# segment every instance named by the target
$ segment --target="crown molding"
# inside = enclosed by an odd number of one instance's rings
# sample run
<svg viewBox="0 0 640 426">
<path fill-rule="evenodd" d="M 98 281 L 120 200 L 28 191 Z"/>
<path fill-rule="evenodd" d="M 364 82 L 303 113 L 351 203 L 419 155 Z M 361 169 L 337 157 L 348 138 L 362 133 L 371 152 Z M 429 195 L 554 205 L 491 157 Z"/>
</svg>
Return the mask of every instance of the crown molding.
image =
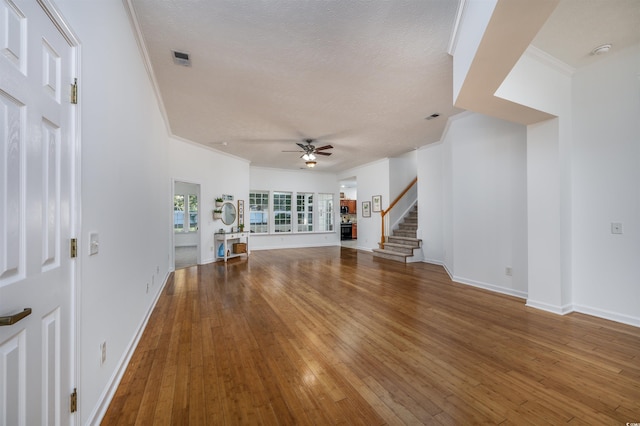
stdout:
<svg viewBox="0 0 640 426">
<path fill-rule="evenodd" d="M 550 67 L 564 75 L 570 77 L 575 73 L 576 69 L 561 61 L 553 56 L 542 50 L 530 44 L 525 51 L 523 55 L 546 65 Z"/>
</svg>

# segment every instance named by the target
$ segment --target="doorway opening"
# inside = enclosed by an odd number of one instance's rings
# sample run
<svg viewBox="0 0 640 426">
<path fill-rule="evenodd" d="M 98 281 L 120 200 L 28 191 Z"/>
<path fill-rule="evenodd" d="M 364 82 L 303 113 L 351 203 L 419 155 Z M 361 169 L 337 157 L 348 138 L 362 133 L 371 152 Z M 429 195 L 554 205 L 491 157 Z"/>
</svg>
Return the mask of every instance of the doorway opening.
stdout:
<svg viewBox="0 0 640 426">
<path fill-rule="evenodd" d="M 173 196 L 173 213 L 174 269 L 179 269 L 197 265 L 201 263 L 200 258 L 200 228 L 199 223 L 200 219 L 199 215 L 200 185 L 193 183 L 178 181 L 174 181 Z"/>
<path fill-rule="evenodd" d="M 341 246 L 352 248 L 357 248 L 357 219 L 358 215 L 357 202 L 357 181 L 356 176 L 340 180 L 340 226 Z"/>
</svg>

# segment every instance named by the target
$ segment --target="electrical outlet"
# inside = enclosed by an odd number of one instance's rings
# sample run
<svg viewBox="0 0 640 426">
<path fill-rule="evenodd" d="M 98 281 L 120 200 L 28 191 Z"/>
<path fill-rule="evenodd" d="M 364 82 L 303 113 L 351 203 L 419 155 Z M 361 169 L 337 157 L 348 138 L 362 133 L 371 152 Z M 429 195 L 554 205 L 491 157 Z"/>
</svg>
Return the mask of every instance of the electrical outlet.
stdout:
<svg viewBox="0 0 640 426">
<path fill-rule="evenodd" d="M 510 267 L 506 267 L 505 270 L 505 275 L 510 276 L 512 276 L 512 268 Z"/>
<path fill-rule="evenodd" d="M 106 351 L 106 341 L 105 341 L 100 344 L 100 365 L 103 365 L 106 361 L 107 354 Z"/>
<path fill-rule="evenodd" d="M 622 234 L 622 223 L 611 223 L 611 233 L 614 234 Z"/>
</svg>

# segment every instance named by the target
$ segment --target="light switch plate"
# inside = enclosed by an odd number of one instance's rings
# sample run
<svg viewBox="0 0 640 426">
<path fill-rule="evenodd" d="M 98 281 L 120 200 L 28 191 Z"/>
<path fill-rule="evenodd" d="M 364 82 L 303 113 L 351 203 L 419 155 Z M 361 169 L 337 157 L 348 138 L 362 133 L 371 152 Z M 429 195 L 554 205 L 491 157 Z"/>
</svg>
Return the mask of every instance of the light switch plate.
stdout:
<svg viewBox="0 0 640 426">
<path fill-rule="evenodd" d="M 99 253 L 99 235 L 97 232 L 93 232 L 89 234 L 89 255 L 91 256 Z"/>
</svg>

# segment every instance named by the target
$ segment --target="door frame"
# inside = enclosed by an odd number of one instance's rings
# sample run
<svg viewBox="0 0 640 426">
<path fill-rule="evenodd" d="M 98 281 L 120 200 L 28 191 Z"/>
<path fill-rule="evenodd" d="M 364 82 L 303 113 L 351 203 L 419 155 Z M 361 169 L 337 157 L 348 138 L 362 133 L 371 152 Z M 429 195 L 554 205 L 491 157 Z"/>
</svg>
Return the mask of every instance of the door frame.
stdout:
<svg viewBox="0 0 640 426">
<path fill-rule="evenodd" d="M 198 208 L 198 223 L 196 235 L 197 247 L 197 256 L 196 261 L 198 265 L 202 264 L 201 251 L 201 246 L 202 244 L 201 237 L 202 220 L 201 183 L 192 181 L 186 179 L 172 178 L 170 211 L 171 217 L 171 264 L 170 262 L 171 271 L 175 271 L 175 240 L 176 234 L 174 230 L 174 206 L 173 201 L 176 194 L 175 189 L 176 183 L 180 183 L 197 186 Z"/>
</svg>

